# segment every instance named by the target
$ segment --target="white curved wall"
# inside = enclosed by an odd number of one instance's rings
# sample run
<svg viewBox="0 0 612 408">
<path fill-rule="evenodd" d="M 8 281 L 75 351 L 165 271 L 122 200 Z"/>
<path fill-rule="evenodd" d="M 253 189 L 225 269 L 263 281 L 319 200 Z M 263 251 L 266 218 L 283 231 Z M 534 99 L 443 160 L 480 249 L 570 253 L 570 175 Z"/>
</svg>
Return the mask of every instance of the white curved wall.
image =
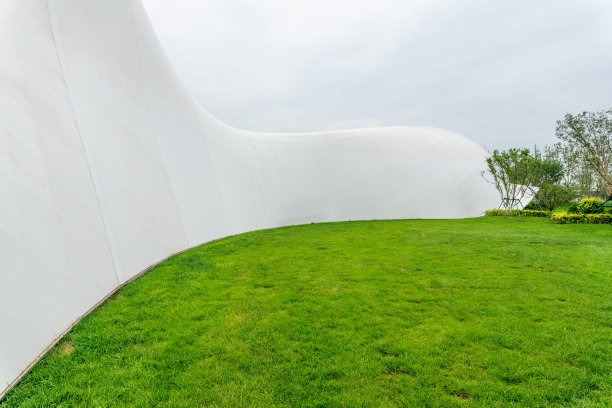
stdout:
<svg viewBox="0 0 612 408">
<path fill-rule="evenodd" d="M 183 89 L 160 47 L 139 0 L 1 0 L 0 7 L 0 251 L 2 262 L 0 275 L 0 392 L 8 388 L 65 330 L 112 291 L 149 266 L 179 251 L 219 237 L 256 229 L 311 222 L 366 219 L 471 217 L 497 205 L 499 195 L 479 176 L 487 154 L 481 147 L 457 134 L 436 128 L 394 127 L 305 134 L 263 134 L 238 130 L 223 124 L 199 107 Z"/>
</svg>

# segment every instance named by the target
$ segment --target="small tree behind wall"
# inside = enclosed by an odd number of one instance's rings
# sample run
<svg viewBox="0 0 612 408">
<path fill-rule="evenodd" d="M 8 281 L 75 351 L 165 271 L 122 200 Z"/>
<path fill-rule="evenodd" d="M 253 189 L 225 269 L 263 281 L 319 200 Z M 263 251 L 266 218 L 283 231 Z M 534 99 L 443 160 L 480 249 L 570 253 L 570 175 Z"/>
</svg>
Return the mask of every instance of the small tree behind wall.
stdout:
<svg viewBox="0 0 612 408">
<path fill-rule="evenodd" d="M 487 170 L 482 172 L 483 177 L 494 185 L 500 194 L 501 206 L 507 209 L 511 209 L 524 199 L 528 193 L 532 193 L 534 188 L 531 183 L 534 164 L 534 159 L 531 155 L 529 149 L 519 149 L 514 148 L 504 151 L 494 150 L 489 158 L 487 158 Z"/>
<path fill-rule="evenodd" d="M 557 159 L 548 154 L 551 148 L 547 148 L 547 153 L 544 157 L 537 148 L 534 148 L 534 155 L 530 180 L 530 185 L 537 186 L 537 190 L 534 186 L 532 192 L 535 197 L 536 203 L 542 208 L 552 211 L 556 206 L 567 202 L 575 198 L 575 187 L 563 183 L 565 172 L 564 164 Z"/>
</svg>

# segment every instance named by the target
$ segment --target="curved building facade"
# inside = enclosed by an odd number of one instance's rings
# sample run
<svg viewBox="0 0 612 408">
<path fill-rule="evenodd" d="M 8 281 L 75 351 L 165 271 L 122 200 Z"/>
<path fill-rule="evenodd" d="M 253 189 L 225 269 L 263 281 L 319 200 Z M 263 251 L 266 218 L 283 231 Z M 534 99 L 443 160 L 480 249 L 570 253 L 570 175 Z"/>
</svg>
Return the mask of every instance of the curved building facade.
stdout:
<svg viewBox="0 0 612 408">
<path fill-rule="evenodd" d="M 258 229 L 313 222 L 372 219 L 473 217 L 498 204 L 497 192 L 479 176 L 487 154 L 480 146 L 457 134 L 440 129 L 423 127 L 394 127 L 300 134 L 266 134 L 238 130 L 218 121 L 194 102 L 176 77 L 138 0 L 1 0 L 0 5 L 0 251 L 2 262 L 0 283 L 0 394 L 11 386 L 66 330 L 116 289 L 152 265 L 177 252 L 217 238 Z"/>
</svg>

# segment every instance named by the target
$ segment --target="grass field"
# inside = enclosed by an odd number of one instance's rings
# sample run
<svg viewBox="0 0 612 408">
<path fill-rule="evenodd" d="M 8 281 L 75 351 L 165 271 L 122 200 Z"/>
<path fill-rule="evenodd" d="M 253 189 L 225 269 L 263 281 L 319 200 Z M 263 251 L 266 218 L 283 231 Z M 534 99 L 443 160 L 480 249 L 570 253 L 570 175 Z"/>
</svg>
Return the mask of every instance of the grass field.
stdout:
<svg viewBox="0 0 612 408">
<path fill-rule="evenodd" d="M 158 407 L 396 407 L 573 407 L 612 406 L 612 227 L 608 225 L 554 225 L 548 219 L 491 217 L 463 220 L 410 220 L 309 225 L 250 233 L 213 242 L 174 257 L 123 289 L 74 328 L 3 400 L 4 407 Z"/>
</svg>

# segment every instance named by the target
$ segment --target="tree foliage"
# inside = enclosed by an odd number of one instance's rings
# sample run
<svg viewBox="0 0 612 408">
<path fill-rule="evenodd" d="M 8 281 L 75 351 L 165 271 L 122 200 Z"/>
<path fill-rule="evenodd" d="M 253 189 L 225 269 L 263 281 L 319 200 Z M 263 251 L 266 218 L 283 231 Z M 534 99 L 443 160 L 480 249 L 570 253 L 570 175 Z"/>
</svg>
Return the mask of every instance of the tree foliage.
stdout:
<svg viewBox="0 0 612 408">
<path fill-rule="evenodd" d="M 487 158 L 487 170 L 483 172 L 483 177 L 494 185 L 500 194 L 500 198 L 504 207 L 508 209 L 512 208 L 515 200 L 522 200 L 534 188 L 531 184 L 532 180 L 533 164 L 534 159 L 528 149 L 519 149 L 514 148 L 504 151 L 494 150 L 489 158 Z"/>
<path fill-rule="evenodd" d="M 504 151 L 494 150 L 487 160 L 487 171 L 483 174 L 488 181 L 495 185 L 500 195 L 502 206 L 507 209 L 511 209 L 517 200 L 521 200 L 522 204 L 528 204 L 523 200 L 528 196 L 536 196 L 541 206 L 550 210 L 561 204 L 568 202 L 576 197 L 576 189 L 568 184 L 564 184 L 565 168 L 562 163 L 549 156 L 542 154 L 536 147 L 532 153 L 529 149 L 511 149 Z"/>
<path fill-rule="evenodd" d="M 495 150 L 487 160 L 487 169 L 483 174 L 487 180 L 494 184 L 499 192 L 504 207 L 509 209 L 520 199 L 522 204 L 528 194 L 536 197 L 534 208 L 541 207 L 551 210 L 560 205 L 570 202 L 576 198 L 589 196 L 612 197 L 612 110 L 596 112 L 584 112 L 576 115 L 566 114 L 564 118 L 557 122 L 556 133 L 561 142 L 545 147 L 543 151 L 516 148 L 503 151 Z"/>
<path fill-rule="evenodd" d="M 563 120 L 557 121 L 556 134 L 559 139 L 566 143 L 568 149 L 573 149 L 579 154 L 586 165 L 596 176 L 599 180 L 604 191 L 608 196 L 612 196 L 612 174 L 611 170 L 612 162 L 612 110 L 595 112 L 584 112 L 574 115 L 567 113 Z"/>
<path fill-rule="evenodd" d="M 536 196 L 541 206 L 547 210 L 552 211 L 558 206 L 566 203 L 576 198 L 577 197 L 576 190 L 570 185 L 559 183 L 553 183 L 549 184 L 546 184 L 540 187 Z"/>
<path fill-rule="evenodd" d="M 534 150 L 533 156 L 531 160 L 530 179 L 532 185 L 539 187 L 541 187 L 545 185 L 558 183 L 564 178 L 564 165 L 559 161 L 549 157 L 543 156 L 541 152 L 536 147 Z"/>
<path fill-rule="evenodd" d="M 538 188 L 533 190 L 533 192 L 540 206 L 551 211 L 557 206 L 568 202 L 576 198 L 576 187 L 571 183 L 564 182 L 566 175 L 566 166 L 556 157 L 550 154 L 553 150 L 550 148 L 546 148 L 543 154 L 535 147 L 534 152 L 532 179 L 532 184 Z M 568 166 L 575 166 L 575 164 L 568 159 Z"/>
<path fill-rule="evenodd" d="M 563 167 L 563 174 L 560 183 L 565 186 L 570 187 L 575 191 L 576 195 L 581 197 L 593 195 L 597 195 L 599 191 L 600 185 L 589 165 L 581 153 L 581 149 L 579 149 L 577 145 L 558 142 L 554 145 L 545 147 L 544 151 L 544 155 L 547 159 L 559 162 Z"/>
</svg>

